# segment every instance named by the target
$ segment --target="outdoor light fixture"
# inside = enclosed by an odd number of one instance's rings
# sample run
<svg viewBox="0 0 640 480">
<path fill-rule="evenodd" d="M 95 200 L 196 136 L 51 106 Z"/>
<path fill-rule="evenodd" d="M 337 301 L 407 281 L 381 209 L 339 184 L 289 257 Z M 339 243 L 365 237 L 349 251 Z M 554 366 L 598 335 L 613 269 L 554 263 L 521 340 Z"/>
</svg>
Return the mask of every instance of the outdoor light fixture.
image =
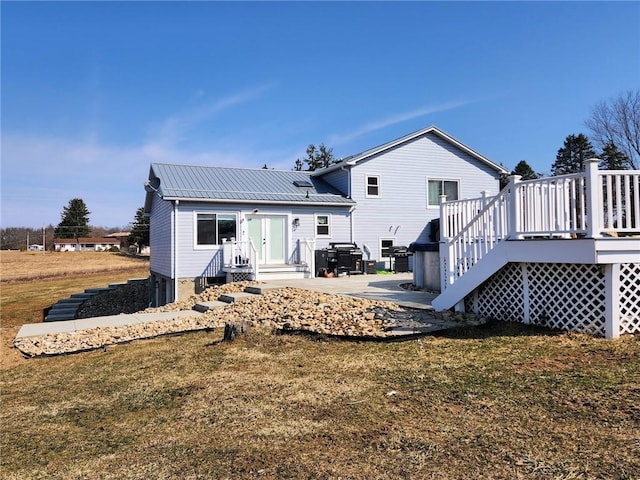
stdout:
<svg viewBox="0 0 640 480">
<path fill-rule="evenodd" d="M 299 218 L 295 218 L 292 223 L 293 227 L 295 227 L 295 228 L 299 227 L 300 223 L 300 222 Z"/>
</svg>

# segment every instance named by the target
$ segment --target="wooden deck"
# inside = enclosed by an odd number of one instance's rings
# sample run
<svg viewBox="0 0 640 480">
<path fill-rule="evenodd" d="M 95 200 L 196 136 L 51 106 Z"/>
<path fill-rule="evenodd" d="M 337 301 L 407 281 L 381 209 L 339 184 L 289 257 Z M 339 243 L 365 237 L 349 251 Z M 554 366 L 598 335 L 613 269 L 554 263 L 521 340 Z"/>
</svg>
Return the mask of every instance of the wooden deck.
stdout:
<svg viewBox="0 0 640 480">
<path fill-rule="evenodd" d="M 553 326 L 615 337 L 622 333 L 640 333 L 640 297 L 638 293 L 640 281 L 640 171 L 598 171 L 598 159 L 591 159 L 583 173 L 525 181 L 516 176 L 511 176 L 509 185 L 497 196 L 441 203 L 440 223 L 442 236 L 440 249 L 441 271 L 441 293 L 433 302 L 434 308 L 479 309 L 478 295 L 507 265 L 518 265 L 522 274 L 516 290 L 505 285 L 501 293 L 494 294 L 493 304 L 503 302 L 505 297 L 514 295 L 522 299 L 523 321 L 528 323 L 543 322 L 538 318 L 533 318 L 529 312 L 537 308 L 546 323 L 550 315 L 548 307 L 540 308 L 538 304 L 554 304 L 561 310 L 555 312 L 556 316 L 570 316 L 568 320 L 558 319 Z M 584 325 L 579 321 L 582 306 L 561 301 L 562 292 L 570 299 L 576 290 L 590 298 L 595 296 L 602 305 L 602 319 Z M 589 292 L 576 282 L 552 283 L 544 275 L 569 275 L 582 278 L 601 276 L 600 280 L 586 282 L 592 285 Z M 549 284 L 549 292 L 538 292 L 538 298 L 533 298 L 528 286 L 531 281 Z M 552 265 L 533 276 L 534 269 L 526 269 L 528 264 Z M 598 307 L 592 301 L 584 303 L 584 309 Z M 487 304 L 485 310 L 499 311 L 499 307 Z M 550 290 L 563 287 L 563 292 Z"/>
</svg>

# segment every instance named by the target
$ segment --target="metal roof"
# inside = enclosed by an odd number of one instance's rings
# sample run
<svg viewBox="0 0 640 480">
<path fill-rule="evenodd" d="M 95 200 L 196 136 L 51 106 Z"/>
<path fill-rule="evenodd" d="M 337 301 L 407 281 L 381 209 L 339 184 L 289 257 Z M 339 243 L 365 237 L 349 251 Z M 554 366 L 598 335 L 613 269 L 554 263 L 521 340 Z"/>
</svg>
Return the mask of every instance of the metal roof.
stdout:
<svg viewBox="0 0 640 480">
<path fill-rule="evenodd" d="M 152 163 L 146 191 L 155 191 L 164 199 L 178 199 L 217 202 L 260 203 L 327 205 L 341 205 L 346 206 L 355 205 L 353 201 L 321 179 L 311 177 L 310 172 L 263 169 L 182 165 Z M 294 182 L 310 183 L 309 187 L 297 187 Z"/>
</svg>

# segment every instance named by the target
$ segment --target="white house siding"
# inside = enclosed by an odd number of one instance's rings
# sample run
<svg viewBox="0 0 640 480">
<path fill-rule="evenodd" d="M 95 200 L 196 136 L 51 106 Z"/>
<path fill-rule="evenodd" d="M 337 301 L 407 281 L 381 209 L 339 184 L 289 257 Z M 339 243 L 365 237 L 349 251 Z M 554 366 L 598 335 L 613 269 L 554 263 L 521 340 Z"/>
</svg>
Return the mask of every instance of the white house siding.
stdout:
<svg viewBox="0 0 640 480">
<path fill-rule="evenodd" d="M 499 188 L 497 172 L 433 134 L 426 135 L 359 163 L 351 169 L 352 197 L 357 203 L 354 215 L 354 239 L 359 245 L 368 247 L 371 259 L 381 260 L 380 238 L 393 239 L 395 245 L 406 245 L 418 241 L 428 241 L 429 221 L 439 217 L 439 208 L 427 207 L 427 179 L 459 180 L 459 198 L 479 197 L 482 190 L 486 190 L 488 195 L 495 195 Z M 366 176 L 379 176 L 379 197 L 371 198 L 366 195 Z"/>
<path fill-rule="evenodd" d="M 171 240 L 171 217 L 173 206 L 172 202 L 159 199 L 156 196 L 152 201 L 151 216 L 154 220 L 150 222 L 150 244 L 154 246 L 150 256 L 150 271 L 171 278 L 172 271 Z"/>
<path fill-rule="evenodd" d="M 300 207 L 284 205 L 280 206 L 276 205 L 227 204 L 211 203 L 189 203 L 181 202 L 178 207 L 177 222 L 177 239 L 179 247 L 177 251 L 177 278 L 220 277 L 226 275 L 223 271 L 222 246 L 216 246 L 209 248 L 195 248 L 194 233 L 195 212 L 202 212 L 236 214 L 238 221 L 238 240 L 248 240 L 248 234 L 243 219 L 248 215 L 254 215 L 254 210 L 258 210 L 257 215 L 283 215 L 287 217 L 288 255 L 289 262 L 294 260 L 297 240 L 316 239 L 317 248 L 323 248 L 333 241 L 348 241 L 350 229 L 349 212 L 349 207 L 334 208 L 310 206 Z M 331 237 L 315 237 L 315 216 L 318 214 L 322 215 L 327 214 L 331 216 Z M 299 226 L 294 229 L 293 222 L 295 218 L 299 218 Z"/>
</svg>

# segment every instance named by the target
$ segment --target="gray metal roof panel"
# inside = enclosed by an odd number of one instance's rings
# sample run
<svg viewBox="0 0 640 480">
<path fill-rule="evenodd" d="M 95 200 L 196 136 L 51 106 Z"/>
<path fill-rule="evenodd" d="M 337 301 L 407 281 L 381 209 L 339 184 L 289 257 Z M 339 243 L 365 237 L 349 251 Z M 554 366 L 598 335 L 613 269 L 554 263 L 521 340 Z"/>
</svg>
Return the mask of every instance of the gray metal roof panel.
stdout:
<svg viewBox="0 0 640 480">
<path fill-rule="evenodd" d="M 166 198 L 175 198 L 213 200 L 250 201 L 302 204 L 306 203 L 323 204 L 338 204 L 351 205 L 356 203 L 319 178 L 311 177 L 310 172 L 261 169 L 254 169 L 164 164 L 153 163 L 151 167 L 151 175 L 160 180 L 158 188 L 160 194 Z M 310 182 L 311 187 L 297 187 L 294 182 Z"/>
</svg>

